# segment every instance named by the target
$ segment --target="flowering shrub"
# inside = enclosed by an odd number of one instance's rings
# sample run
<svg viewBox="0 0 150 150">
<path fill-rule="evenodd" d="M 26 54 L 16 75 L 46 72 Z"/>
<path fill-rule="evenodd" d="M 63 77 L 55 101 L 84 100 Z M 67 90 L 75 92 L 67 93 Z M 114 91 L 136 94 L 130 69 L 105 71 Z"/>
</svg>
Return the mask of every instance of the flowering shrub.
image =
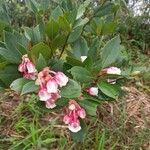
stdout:
<svg viewBox="0 0 150 150">
<path fill-rule="evenodd" d="M 118 98 L 120 94 L 120 81 L 123 77 L 118 63 L 116 63 L 118 58 L 123 56 L 122 55 L 124 48 L 121 44 L 120 37 L 116 36 L 110 40 L 116 27 L 116 15 L 119 9 L 118 4 L 112 2 L 96 5 L 88 0 L 79 4 L 72 2 L 64 1 L 59 3 L 55 9 L 51 10 L 51 14 L 48 19 L 43 22 L 41 21 L 44 16 L 44 9 L 42 12 L 40 5 L 34 5 L 37 3 L 32 3 L 33 0 L 27 0 L 27 5 L 31 11 L 37 15 L 39 19 L 34 27 L 26 27 L 22 28 L 23 32 L 15 31 L 14 30 L 4 31 L 4 39 L 0 45 L 0 56 L 1 64 L 3 64 L 0 69 L 0 78 L 1 86 L 5 87 L 9 87 L 21 95 L 32 93 L 36 94 L 39 101 L 43 102 L 38 106 L 48 110 L 52 109 L 56 111 L 64 109 L 64 114 L 63 121 L 71 132 L 79 133 L 83 130 L 85 122 L 84 121 L 89 115 L 96 116 L 97 106 L 103 101 L 114 100 Z M 106 8 L 108 14 L 105 14 Z M 45 108 L 43 107 L 43 103 L 45 104 Z"/>
</svg>

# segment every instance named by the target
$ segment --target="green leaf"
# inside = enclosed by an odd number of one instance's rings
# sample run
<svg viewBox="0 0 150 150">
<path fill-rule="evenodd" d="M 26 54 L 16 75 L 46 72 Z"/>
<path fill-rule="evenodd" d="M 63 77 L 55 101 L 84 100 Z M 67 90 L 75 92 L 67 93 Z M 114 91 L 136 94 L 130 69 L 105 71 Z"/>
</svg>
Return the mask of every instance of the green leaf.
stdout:
<svg viewBox="0 0 150 150">
<path fill-rule="evenodd" d="M 66 86 L 61 89 L 61 96 L 65 98 L 75 98 L 81 96 L 81 87 L 77 82 L 73 80 L 69 80 L 69 81 Z"/>
<path fill-rule="evenodd" d="M 82 37 L 80 38 L 76 41 L 74 43 L 73 42 L 71 46 L 72 48 L 72 52 L 74 56 L 80 60 L 81 60 L 81 56 L 87 56 L 88 55 L 88 51 L 89 49 L 87 43 L 87 41 Z"/>
<path fill-rule="evenodd" d="M 100 81 L 98 84 L 98 88 L 106 95 L 114 99 L 116 99 L 119 95 L 120 90 L 119 89 L 116 85 L 112 85 L 112 84 L 106 82 Z"/>
<path fill-rule="evenodd" d="M 77 40 L 80 36 L 81 35 L 83 26 L 79 26 L 74 29 L 73 30 L 70 34 L 68 39 L 68 43 L 71 43 Z"/>
<path fill-rule="evenodd" d="M 37 2 L 34 0 L 25 0 L 25 2 L 28 8 L 29 9 L 35 13 L 39 12 L 38 11 L 38 7 L 39 7 Z"/>
<path fill-rule="evenodd" d="M 37 60 L 36 65 L 36 69 L 39 71 L 43 69 L 43 68 L 47 66 L 46 60 L 45 59 L 40 52 L 39 57 Z"/>
<path fill-rule="evenodd" d="M 52 12 L 50 18 L 51 19 L 58 20 L 59 17 L 63 15 L 63 12 L 61 8 L 59 7 L 61 6 L 57 6 Z"/>
<path fill-rule="evenodd" d="M 51 57 L 51 51 L 49 47 L 49 46 L 42 42 L 41 42 L 35 45 L 31 48 L 30 53 L 32 59 L 34 63 L 37 61 L 40 55 L 41 53 L 42 55 L 47 62 Z"/>
<path fill-rule="evenodd" d="M 35 86 L 35 81 L 32 81 L 24 78 L 20 78 L 15 80 L 11 83 L 10 88 L 18 93 L 22 94 L 21 95 L 37 91 L 38 90 L 38 86 L 36 84 Z"/>
<path fill-rule="evenodd" d="M 73 66 L 82 66 L 82 62 L 77 59 L 73 57 L 67 56 L 66 59 L 68 64 L 72 65 Z"/>
<path fill-rule="evenodd" d="M 59 30 L 59 24 L 55 21 L 52 19 L 46 24 L 45 29 L 45 31 L 49 38 L 52 40 L 56 37 L 57 34 L 58 36 Z"/>
<path fill-rule="evenodd" d="M 11 63 L 19 64 L 20 60 L 21 62 L 21 57 L 19 56 L 18 58 L 17 56 L 14 52 L 13 54 L 13 51 L 11 51 L 5 48 L 0 47 L 0 55 L 4 57 L 6 61 L 10 62 Z"/>
<path fill-rule="evenodd" d="M 24 85 L 28 82 L 29 82 L 29 80 L 24 78 L 19 78 L 15 80 L 11 83 L 10 88 L 18 93 L 21 93 L 23 86 Z"/>
<path fill-rule="evenodd" d="M 93 39 L 91 43 L 91 47 L 89 49 L 88 53 L 88 57 L 90 57 L 93 61 L 94 63 L 97 59 L 97 57 L 98 49 L 100 41 L 98 37 L 97 37 Z"/>
<path fill-rule="evenodd" d="M 60 27 L 63 31 L 70 32 L 71 28 L 70 29 L 70 25 L 66 18 L 64 16 L 60 16 L 58 22 Z"/>
<path fill-rule="evenodd" d="M 81 130 L 80 131 L 76 133 L 70 132 L 71 135 L 75 143 L 76 142 L 83 142 L 86 136 L 87 130 L 86 124 L 85 124 L 83 120 L 80 120 Z"/>
<path fill-rule="evenodd" d="M 85 99 L 79 102 L 82 107 L 84 107 L 87 113 L 88 114 L 92 116 L 96 116 L 96 114 L 98 103 L 92 100 L 88 99 Z"/>
<path fill-rule="evenodd" d="M 82 17 L 85 11 L 87 6 L 90 4 L 91 0 L 87 0 L 82 4 L 80 5 L 77 12 L 77 16 L 76 19 L 78 19 Z"/>
<path fill-rule="evenodd" d="M 43 38 L 40 31 L 39 25 L 35 26 L 37 27 L 32 28 L 24 27 L 26 39 L 27 37 L 32 43 L 34 45 L 42 41 L 42 37 Z"/>
<path fill-rule="evenodd" d="M 14 35 L 15 33 L 14 34 L 9 32 L 6 32 L 5 30 L 5 37 L 6 49 L 4 48 L 0 48 L 0 54 L 7 60 L 12 63 L 17 63 L 17 65 L 20 61 L 22 56 L 22 50 L 19 50 L 18 47 L 19 47 L 18 40 L 17 36 Z"/>
<path fill-rule="evenodd" d="M 121 46 L 120 45 L 120 41 L 121 43 L 119 36 L 116 36 L 116 37 L 107 42 L 103 49 L 102 48 L 102 53 L 101 57 L 102 61 L 102 68 L 104 68 L 110 65 L 115 62 L 120 53 Z"/>
<path fill-rule="evenodd" d="M 22 95 L 29 93 L 36 92 L 38 90 L 38 86 L 36 84 L 35 86 L 35 81 L 31 81 L 29 82 L 24 85 L 23 85 L 22 89 L 21 94 Z"/>
<path fill-rule="evenodd" d="M 86 22 L 87 24 L 89 20 L 86 16 L 86 18 L 82 19 L 81 18 L 76 21 L 74 27 L 75 28 L 79 26 L 82 26 L 86 24 Z"/>
<path fill-rule="evenodd" d="M 74 67 L 73 67 L 69 70 L 71 73 L 74 79 L 82 83 L 91 82 L 93 79 L 93 77 L 90 72 L 86 69 L 82 67 L 76 66 Z"/>
<path fill-rule="evenodd" d="M 18 71 L 16 70 L 18 70 L 18 66 L 14 65 L 8 65 L 2 70 L 0 70 L 0 80 L 8 87 L 12 82 L 13 81 L 18 78 L 20 77 L 20 75 Z"/>
<path fill-rule="evenodd" d="M 98 149 L 99 150 L 104 150 L 105 140 L 105 132 L 104 130 L 99 140 Z"/>
</svg>

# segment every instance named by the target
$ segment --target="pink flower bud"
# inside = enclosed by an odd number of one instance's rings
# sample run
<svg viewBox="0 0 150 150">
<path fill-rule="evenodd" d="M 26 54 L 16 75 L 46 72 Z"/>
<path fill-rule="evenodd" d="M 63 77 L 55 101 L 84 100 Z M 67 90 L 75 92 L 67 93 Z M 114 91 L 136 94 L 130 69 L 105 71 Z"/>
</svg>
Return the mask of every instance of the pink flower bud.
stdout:
<svg viewBox="0 0 150 150">
<path fill-rule="evenodd" d="M 21 63 L 18 67 L 18 71 L 20 72 L 24 72 L 26 68 L 25 69 L 25 65 Z"/>
<path fill-rule="evenodd" d="M 70 120 L 70 117 L 67 115 L 65 115 L 63 119 L 63 121 L 65 124 L 69 124 Z"/>
<path fill-rule="evenodd" d="M 90 87 L 90 88 L 86 90 L 90 95 L 94 96 L 98 96 L 98 88 L 96 87 Z"/>
<path fill-rule="evenodd" d="M 57 93 L 58 91 L 58 86 L 57 82 L 53 79 L 50 79 L 47 83 L 47 85 L 46 85 L 48 93 Z"/>
<path fill-rule="evenodd" d="M 86 117 L 86 113 L 84 109 L 82 108 L 77 111 L 79 117 L 83 119 Z"/>
<path fill-rule="evenodd" d="M 114 67 L 111 67 L 103 69 L 100 71 L 107 74 L 113 74 L 120 75 L 121 73 L 121 72 L 120 68 Z"/>
<path fill-rule="evenodd" d="M 51 98 L 51 94 L 47 92 L 47 89 L 41 89 L 38 93 L 38 95 L 41 101 L 46 101 Z"/>
<path fill-rule="evenodd" d="M 60 87 L 65 86 L 67 85 L 65 84 L 67 84 L 69 79 L 68 78 L 65 74 L 61 72 L 57 72 L 54 77 L 57 83 Z"/>
</svg>

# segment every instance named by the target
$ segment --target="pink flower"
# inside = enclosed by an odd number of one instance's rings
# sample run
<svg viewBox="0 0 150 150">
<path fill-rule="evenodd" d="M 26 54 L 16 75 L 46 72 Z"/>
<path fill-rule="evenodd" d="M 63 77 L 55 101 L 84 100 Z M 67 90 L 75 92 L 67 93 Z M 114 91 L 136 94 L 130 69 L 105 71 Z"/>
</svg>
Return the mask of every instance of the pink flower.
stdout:
<svg viewBox="0 0 150 150">
<path fill-rule="evenodd" d="M 56 105 L 55 103 L 56 101 L 57 100 L 62 97 L 60 95 L 57 91 L 57 93 L 51 93 L 51 98 L 46 101 L 45 102 L 46 109 L 47 107 L 48 109 L 51 108 L 51 109 L 57 106 Z"/>
<path fill-rule="evenodd" d="M 38 93 L 38 95 L 41 101 L 46 101 L 52 97 L 53 96 L 49 93 L 48 93 L 46 88 L 44 89 L 40 89 Z"/>
<path fill-rule="evenodd" d="M 38 73 L 38 79 L 36 81 L 36 85 L 39 85 L 39 90 L 38 94 L 41 101 L 45 101 L 45 104 L 46 108 L 53 108 L 57 105 L 55 104 L 58 99 L 61 98 L 58 87 L 59 85 L 64 86 L 64 81 L 67 82 L 69 82 L 65 80 L 68 80 L 68 76 L 67 78 L 62 72 L 57 72 L 57 73 L 49 69 L 49 67 L 47 67 L 42 70 L 42 71 Z"/>
<path fill-rule="evenodd" d="M 19 70 L 22 74 L 23 72 L 23 76 L 28 79 L 33 79 L 33 81 L 36 77 L 37 71 L 35 68 L 35 65 L 31 62 L 27 55 L 23 55 L 25 56 L 22 56 L 22 61 L 20 65 L 18 67 L 18 72 Z"/>
<path fill-rule="evenodd" d="M 96 87 L 90 87 L 90 88 L 86 90 L 89 94 L 90 95 L 94 96 L 98 96 L 98 88 Z"/>
<path fill-rule="evenodd" d="M 112 74 L 121 75 L 121 71 L 120 68 L 114 67 L 110 67 L 108 68 L 102 69 L 101 72 L 105 74 Z"/>
<path fill-rule="evenodd" d="M 48 93 L 57 93 L 58 91 L 58 85 L 56 81 L 52 78 L 52 79 L 49 80 L 46 85 Z"/>
<path fill-rule="evenodd" d="M 57 83 L 60 87 L 65 86 L 67 85 L 65 84 L 67 84 L 69 79 L 68 78 L 65 74 L 61 72 L 57 72 L 54 77 Z"/>
<path fill-rule="evenodd" d="M 79 118 L 84 119 L 86 117 L 86 113 L 84 109 L 80 107 L 80 106 L 75 100 L 71 100 L 69 103 L 68 109 L 67 110 L 67 114 L 64 116 L 63 121 L 64 123 L 68 125 L 68 129 L 73 132 L 77 132 L 81 130 L 81 128 Z"/>
</svg>

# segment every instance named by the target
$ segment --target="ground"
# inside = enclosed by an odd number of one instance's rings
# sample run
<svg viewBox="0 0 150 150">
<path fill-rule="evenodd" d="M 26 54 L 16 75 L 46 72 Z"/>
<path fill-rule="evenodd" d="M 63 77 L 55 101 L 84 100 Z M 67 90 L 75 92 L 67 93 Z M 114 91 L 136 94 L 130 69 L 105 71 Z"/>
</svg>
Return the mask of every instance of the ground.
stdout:
<svg viewBox="0 0 150 150">
<path fill-rule="evenodd" d="M 49 112 L 41 113 L 37 108 L 35 103 L 36 99 L 33 95 L 25 97 L 20 97 L 11 91 L 5 91 L 5 93 L 1 93 L 0 104 L 0 150 L 30 150 L 28 149 L 37 150 L 65 150 L 63 149 L 72 150 L 97 150 L 99 146 L 102 133 L 105 132 L 104 147 L 105 150 L 149 150 L 150 148 L 150 95 L 147 93 L 136 88 L 132 86 L 122 87 L 125 92 L 125 96 L 115 102 L 107 103 L 109 102 L 102 103 L 98 108 L 97 113 L 97 117 L 91 117 L 86 120 L 88 132 L 85 139 L 83 143 L 74 143 L 70 137 L 70 135 L 66 127 L 61 125 L 61 120 L 58 116 L 57 112 Z"/>
</svg>

